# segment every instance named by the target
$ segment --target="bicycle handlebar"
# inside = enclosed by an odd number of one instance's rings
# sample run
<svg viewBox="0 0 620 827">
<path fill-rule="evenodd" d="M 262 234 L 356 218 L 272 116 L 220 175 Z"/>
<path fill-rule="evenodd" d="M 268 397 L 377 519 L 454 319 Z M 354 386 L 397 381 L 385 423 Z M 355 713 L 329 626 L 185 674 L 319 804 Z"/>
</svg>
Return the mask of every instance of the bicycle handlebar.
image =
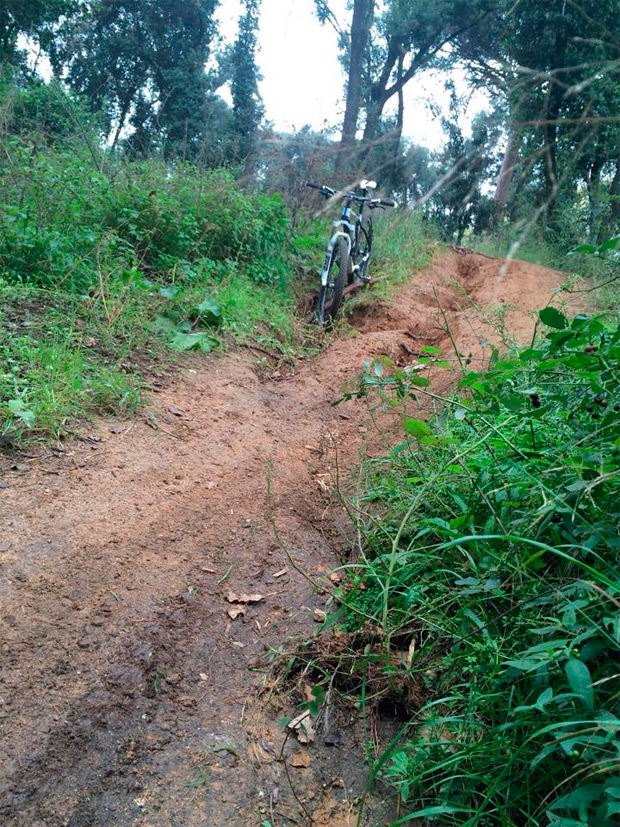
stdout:
<svg viewBox="0 0 620 827">
<path fill-rule="evenodd" d="M 325 185 L 321 185 L 306 181 L 304 186 L 318 190 L 324 197 L 332 197 L 336 195 L 343 198 L 347 198 L 362 203 L 367 203 L 371 208 L 382 207 L 392 207 L 394 208 L 398 206 L 397 202 L 388 198 L 374 199 L 364 196 L 360 196 L 352 192 L 339 192 Z"/>
<path fill-rule="evenodd" d="M 399 205 L 394 199 L 388 198 L 378 199 L 378 206 L 385 207 L 390 207 L 395 208 Z"/>
</svg>

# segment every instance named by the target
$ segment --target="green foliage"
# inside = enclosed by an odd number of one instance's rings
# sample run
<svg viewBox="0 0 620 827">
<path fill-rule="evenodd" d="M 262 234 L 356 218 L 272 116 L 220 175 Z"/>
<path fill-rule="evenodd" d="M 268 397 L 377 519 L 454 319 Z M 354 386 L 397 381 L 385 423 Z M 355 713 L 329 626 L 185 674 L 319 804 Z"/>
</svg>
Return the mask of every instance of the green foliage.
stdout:
<svg viewBox="0 0 620 827">
<path fill-rule="evenodd" d="M 95 326 L 83 333 L 83 317 L 62 315 L 53 305 L 57 298 L 23 290 L 16 291 L 0 286 L 3 310 L 0 314 L 0 431 L 11 433 L 15 438 L 23 431 L 42 435 L 59 436 L 71 429 L 80 418 L 92 411 L 114 412 L 122 415 L 133 412 L 141 401 L 138 379 L 122 371 L 121 354 L 109 364 L 94 357 L 92 338 Z M 51 299 L 52 303 L 44 316 L 42 303 Z"/>
<path fill-rule="evenodd" d="M 288 214 L 280 196 L 241 190 L 230 172 L 201 170 L 181 163 L 173 169 L 161 163 L 122 160 L 91 145 L 82 132 L 71 133 L 72 120 L 55 117 L 66 112 L 61 90 L 34 86 L 24 92 L 7 89 L 3 103 L 9 123 L 19 124 L 11 110 L 36 113 L 39 102 L 57 104 L 40 140 L 36 133 L 16 128 L 1 138 L 0 279 L 0 347 L 0 431 L 61 434 L 74 426 L 78 417 L 102 410 L 130 411 L 139 401 L 134 356 L 161 354 L 162 350 L 208 352 L 230 341 L 254 337 L 279 350 L 291 347 L 294 337 L 292 283 L 295 265 Z"/>
<path fill-rule="evenodd" d="M 426 700 L 372 768 L 372 775 L 395 789 L 403 803 L 399 825 L 420 818 L 443 825 L 612 825 L 618 814 L 620 750 L 620 699 L 617 677 L 620 648 L 618 551 L 620 547 L 620 327 L 605 318 L 580 316 L 570 319 L 551 307 L 539 313 L 539 334 L 530 347 L 495 358 L 488 373 L 465 373 L 444 413 L 428 424 L 408 411 L 427 391 L 419 371 L 393 369 L 388 359 L 368 368 L 355 392 L 402 416 L 411 439 L 395 447 L 389 457 L 368 463 L 365 492 L 357 503 L 358 526 L 367 541 L 360 560 L 347 566 L 350 582 L 339 596 L 344 603 L 341 617 L 351 631 L 376 626 L 386 654 L 374 651 L 373 668 L 381 667 L 400 703 L 407 703 L 407 687 L 413 684 Z M 440 361 L 435 351 L 421 357 L 430 377 Z M 410 662 L 399 664 L 394 648 L 410 651 Z"/>
<path fill-rule="evenodd" d="M 432 237 L 431 228 L 426 225 L 418 213 L 398 210 L 386 212 L 377 211 L 373 218 L 373 250 L 369 274 L 376 277 L 388 277 L 385 285 L 379 284 L 372 289 L 375 297 L 382 295 L 382 288 L 389 290 L 394 285 L 407 281 L 415 270 L 420 269 L 429 263 L 431 258 L 429 241 Z"/>
<path fill-rule="evenodd" d="M 50 28 L 62 15 L 69 14 L 76 9 L 77 3 L 73 0 L 3 0 L 0 9 L 0 65 L 12 64 L 18 66 L 23 65 L 24 57 L 22 51 L 18 46 L 18 38 L 25 35 L 35 38 L 41 45 L 45 45 L 49 40 Z"/>
<path fill-rule="evenodd" d="M 97 121 L 87 111 L 82 102 L 66 91 L 59 82 L 53 80 L 48 84 L 32 80 L 24 89 L 18 89 L 10 83 L 0 83 L 0 102 L 7 133 L 18 136 L 32 146 L 64 144 L 65 148 L 76 144 L 83 147 L 85 139 L 93 146 L 97 146 Z"/>
</svg>

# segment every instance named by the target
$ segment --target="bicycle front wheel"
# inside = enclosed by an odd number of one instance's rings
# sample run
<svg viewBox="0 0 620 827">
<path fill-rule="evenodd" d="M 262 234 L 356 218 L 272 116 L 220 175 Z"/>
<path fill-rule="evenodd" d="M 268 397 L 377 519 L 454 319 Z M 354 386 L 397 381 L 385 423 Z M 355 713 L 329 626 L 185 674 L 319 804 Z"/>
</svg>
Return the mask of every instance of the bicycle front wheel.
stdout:
<svg viewBox="0 0 620 827">
<path fill-rule="evenodd" d="M 336 316 L 342 303 L 344 289 L 347 282 L 349 259 L 349 252 L 347 243 L 344 238 L 338 238 L 333 250 L 328 275 L 327 284 L 321 287 L 318 298 L 317 313 L 317 322 L 322 325 L 328 325 Z"/>
</svg>

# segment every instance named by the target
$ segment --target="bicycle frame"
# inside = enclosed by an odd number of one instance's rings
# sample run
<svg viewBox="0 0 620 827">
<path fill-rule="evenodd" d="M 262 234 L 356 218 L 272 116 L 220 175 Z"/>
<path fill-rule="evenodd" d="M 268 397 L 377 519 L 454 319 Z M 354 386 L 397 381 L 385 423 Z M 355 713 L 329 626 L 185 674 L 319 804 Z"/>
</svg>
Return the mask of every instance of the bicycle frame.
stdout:
<svg viewBox="0 0 620 827">
<path fill-rule="evenodd" d="M 363 232 L 362 223 L 364 203 L 362 203 L 359 215 L 354 212 L 351 207 L 351 199 L 345 199 L 340 219 L 332 223 L 333 227 L 342 229 L 335 231 L 328 242 L 324 264 L 321 276 L 321 283 L 323 287 L 327 285 L 330 267 L 334 248 L 339 238 L 344 238 L 347 244 L 349 255 L 358 248 L 360 231 Z M 354 265 L 350 258 L 349 265 L 350 275 L 360 268 L 360 264 Z M 370 257 L 370 243 L 369 249 L 364 258 L 364 264 Z M 354 217 L 354 224 L 350 221 Z"/>
</svg>

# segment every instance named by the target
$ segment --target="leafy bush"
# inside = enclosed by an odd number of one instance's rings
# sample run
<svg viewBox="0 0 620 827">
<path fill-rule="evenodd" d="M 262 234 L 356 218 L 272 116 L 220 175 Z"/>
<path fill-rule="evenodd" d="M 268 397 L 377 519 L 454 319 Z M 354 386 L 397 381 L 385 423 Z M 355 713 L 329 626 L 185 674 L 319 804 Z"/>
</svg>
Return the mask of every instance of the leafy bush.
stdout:
<svg viewBox="0 0 620 827">
<path fill-rule="evenodd" d="M 242 189 L 228 170 L 205 171 L 189 165 L 170 166 L 154 161 L 137 162 L 124 159 L 102 147 L 78 107 L 60 88 L 50 85 L 21 90 L 0 86 L 0 103 L 6 130 L 0 137 L 0 339 L 3 355 L 0 371 L 0 431 L 63 434 L 78 415 L 114 407 L 119 411 L 136 405 L 136 383 L 127 379 L 136 351 L 161 354 L 164 349 L 210 351 L 227 338 L 254 336 L 284 348 L 292 342 L 294 254 L 287 211 L 281 197 Z M 40 130 L 20 128 L 40 115 Z M 45 401 L 48 390 L 57 402 Z M 68 371 L 59 370 L 64 358 Z"/>
<path fill-rule="evenodd" d="M 345 603 L 340 617 L 350 631 L 375 629 L 376 645 L 356 657 L 379 669 L 412 717 L 388 750 L 374 763 L 372 773 L 396 790 L 407 813 L 394 824 L 406 824 L 419 817 L 443 825 L 612 825 L 620 809 L 620 693 L 618 689 L 620 581 L 618 554 L 620 539 L 620 328 L 600 317 L 577 316 L 571 321 L 552 307 L 539 313 L 546 332 L 531 347 L 497 358 L 487 374 L 467 373 L 444 413 L 430 424 L 409 415 L 410 402 L 428 391 L 429 379 L 418 371 L 392 370 L 389 361 L 370 366 L 355 392 L 403 415 L 409 438 L 384 459 L 369 463 L 365 492 L 357 506 L 366 543 L 361 559 L 346 566 L 351 581 L 338 597 Z M 439 355 L 430 347 L 420 362 L 435 367 Z M 416 710 L 409 703 L 412 686 L 424 700 Z"/>
</svg>

